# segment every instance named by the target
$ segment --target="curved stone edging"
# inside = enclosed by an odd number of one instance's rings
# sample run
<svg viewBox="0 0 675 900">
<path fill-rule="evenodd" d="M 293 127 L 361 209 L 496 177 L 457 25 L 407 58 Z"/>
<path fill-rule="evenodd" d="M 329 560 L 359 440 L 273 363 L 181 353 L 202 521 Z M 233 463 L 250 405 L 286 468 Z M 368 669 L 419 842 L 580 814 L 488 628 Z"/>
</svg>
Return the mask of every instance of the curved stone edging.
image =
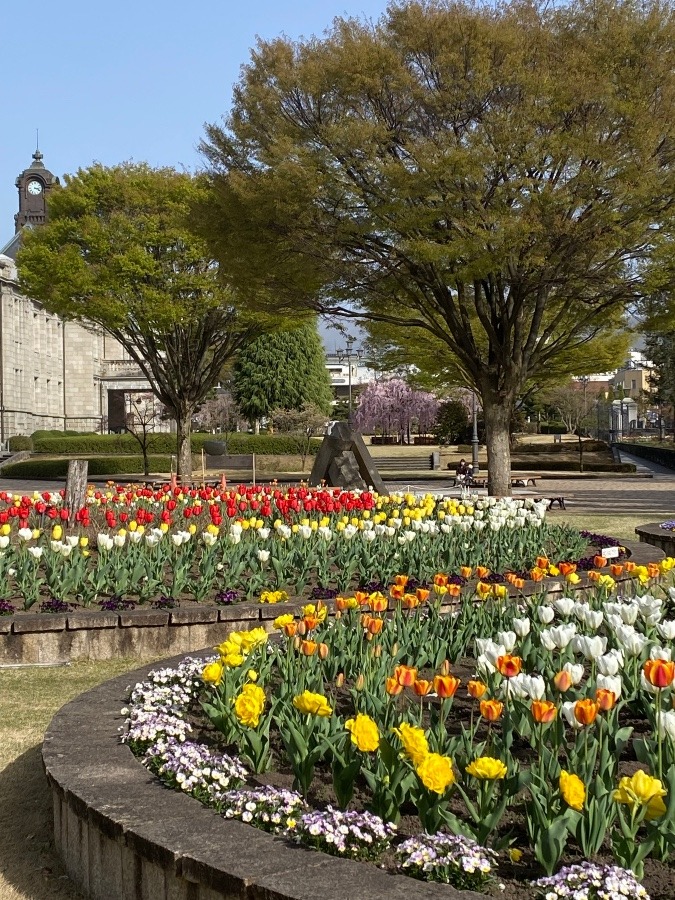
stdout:
<svg viewBox="0 0 675 900">
<path fill-rule="evenodd" d="M 641 543 L 660 548 L 666 554 L 670 556 L 675 555 L 675 533 L 661 528 L 659 523 L 649 523 L 635 528 L 635 531 Z"/>
<path fill-rule="evenodd" d="M 297 602 L 269 605 L 244 601 L 227 607 L 197 606 L 169 611 L 145 609 L 116 613 L 83 610 L 63 615 L 41 613 L 0 618 L 0 665 L 54 665 L 79 659 L 102 660 L 125 657 L 145 658 L 194 652 L 208 646 L 216 646 L 232 631 L 262 626 L 271 631 L 272 622 L 281 612 L 297 613 L 303 604 Z M 548 577 L 537 583 L 527 582 L 522 592 L 510 592 L 524 594 L 545 592 L 552 596 L 583 590 L 589 585 L 585 576 L 578 585 L 572 586 L 557 578 Z M 652 546 L 641 540 L 641 544 L 625 542 L 631 553 L 631 560 L 640 565 L 659 560 L 665 555 L 660 545 Z M 457 603 L 448 596 L 443 605 L 449 609 Z M 330 611 L 334 610 L 333 601 L 326 601 Z M 395 608 L 395 601 L 391 601 L 390 608 Z"/>
<path fill-rule="evenodd" d="M 154 664 L 116 678 L 79 696 L 61 709 L 52 720 L 43 741 L 43 760 L 53 799 L 55 844 L 70 877 L 86 896 L 98 900 L 274 900 L 430 900 L 479 900 L 483 895 L 386 873 L 372 865 L 338 858 L 296 846 L 237 821 L 226 820 L 188 796 L 162 787 L 118 739 L 123 720 L 120 711 L 126 700 L 129 684 L 143 679 Z"/>
</svg>

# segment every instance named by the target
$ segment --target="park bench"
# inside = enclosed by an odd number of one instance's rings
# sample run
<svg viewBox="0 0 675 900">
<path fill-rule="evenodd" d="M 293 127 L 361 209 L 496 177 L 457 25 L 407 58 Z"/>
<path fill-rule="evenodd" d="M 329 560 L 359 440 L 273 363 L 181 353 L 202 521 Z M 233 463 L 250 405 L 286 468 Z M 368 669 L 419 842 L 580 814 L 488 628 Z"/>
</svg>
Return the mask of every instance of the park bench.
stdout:
<svg viewBox="0 0 675 900">
<path fill-rule="evenodd" d="M 422 470 L 428 470 L 432 471 L 438 469 L 440 465 L 439 457 L 438 453 L 432 453 L 421 456 L 394 456 L 388 457 L 372 456 L 374 466 L 380 471 L 414 472 Z"/>
</svg>

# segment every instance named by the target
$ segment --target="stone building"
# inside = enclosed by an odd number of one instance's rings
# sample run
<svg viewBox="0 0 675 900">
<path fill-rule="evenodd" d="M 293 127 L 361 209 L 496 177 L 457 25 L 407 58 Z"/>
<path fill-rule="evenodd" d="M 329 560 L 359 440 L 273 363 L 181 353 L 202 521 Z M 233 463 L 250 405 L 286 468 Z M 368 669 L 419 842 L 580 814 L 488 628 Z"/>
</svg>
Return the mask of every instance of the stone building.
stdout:
<svg viewBox="0 0 675 900">
<path fill-rule="evenodd" d="M 23 228 L 39 227 L 48 217 L 48 193 L 59 180 L 45 168 L 41 151 L 35 150 L 31 165 L 16 178 L 20 205 L 15 216 L 15 234 L 0 250 L 0 444 L 16 434 L 30 434 L 37 429 L 52 429 L 82 431 L 115 431 L 124 429 L 127 411 L 126 396 L 132 392 L 148 392 L 149 386 L 143 374 L 118 343 L 98 329 L 63 320 L 49 313 L 38 303 L 22 294 L 19 287 L 15 262 Z"/>
</svg>

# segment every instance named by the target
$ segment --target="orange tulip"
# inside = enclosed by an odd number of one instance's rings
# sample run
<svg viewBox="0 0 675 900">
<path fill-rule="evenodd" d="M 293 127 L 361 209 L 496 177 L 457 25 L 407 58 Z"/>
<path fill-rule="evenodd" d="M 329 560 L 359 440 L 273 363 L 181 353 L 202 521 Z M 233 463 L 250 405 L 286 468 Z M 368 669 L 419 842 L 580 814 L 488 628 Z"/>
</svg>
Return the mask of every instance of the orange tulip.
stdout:
<svg viewBox="0 0 675 900">
<path fill-rule="evenodd" d="M 596 690 L 595 698 L 600 710 L 605 711 L 609 711 L 614 707 L 617 698 L 612 690 L 601 688 Z"/>
<path fill-rule="evenodd" d="M 558 567 L 562 575 L 565 576 L 576 571 L 576 564 L 571 563 L 567 562 L 561 562 Z"/>
<path fill-rule="evenodd" d="M 481 700 L 479 706 L 481 716 L 491 722 L 497 721 L 500 717 L 503 711 L 503 703 L 494 699 L 490 699 L 486 700 Z"/>
<path fill-rule="evenodd" d="M 572 678 L 570 672 L 563 669 L 554 676 L 553 681 L 555 688 L 562 693 L 566 692 L 572 685 Z"/>
<path fill-rule="evenodd" d="M 404 687 L 409 687 L 413 685 L 417 676 L 417 668 L 403 665 L 400 665 L 395 668 L 394 676 L 400 685 Z"/>
<path fill-rule="evenodd" d="M 395 600 L 401 600 L 405 594 L 405 588 L 401 586 L 394 585 L 390 588 L 389 592 L 391 597 Z"/>
<path fill-rule="evenodd" d="M 402 604 L 405 608 L 409 609 L 413 609 L 417 608 L 420 604 L 419 600 L 415 594 L 405 593 L 402 599 Z"/>
<path fill-rule="evenodd" d="M 636 563 L 629 560 L 624 563 L 624 567 L 626 572 L 628 573 L 632 573 L 635 569 L 636 567 Z"/>
<path fill-rule="evenodd" d="M 430 591 L 427 589 L 421 588 L 416 589 L 416 595 L 417 599 L 421 604 L 427 601 L 430 595 Z"/>
<path fill-rule="evenodd" d="M 384 595 L 379 592 L 376 592 L 368 596 L 368 603 L 372 611 L 377 612 L 385 612 L 388 608 L 388 600 Z"/>
<path fill-rule="evenodd" d="M 598 582 L 602 576 L 602 574 L 596 570 L 589 570 L 587 574 L 588 579 L 593 582 Z"/>
<path fill-rule="evenodd" d="M 396 696 L 400 694 L 403 690 L 403 685 L 400 684 L 396 677 L 387 677 L 385 684 L 385 689 L 387 693 L 391 696 Z"/>
<path fill-rule="evenodd" d="M 371 635 L 375 635 L 379 634 L 382 630 L 383 626 L 383 619 L 375 617 L 371 617 L 369 623 L 368 621 L 367 630 Z"/>
<path fill-rule="evenodd" d="M 485 599 L 492 591 L 492 587 L 490 584 L 480 581 L 476 584 L 476 593 Z"/>
<path fill-rule="evenodd" d="M 399 574 L 394 577 L 394 585 L 405 588 L 410 578 L 406 575 Z"/>
<path fill-rule="evenodd" d="M 476 566 L 475 571 L 476 576 L 479 580 L 485 578 L 489 575 L 490 571 L 487 567 L 481 566 Z"/>
<path fill-rule="evenodd" d="M 610 569 L 611 575 L 616 578 L 622 574 L 624 567 L 622 564 L 611 564 Z"/>
<path fill-rule="evenodd" d="M 549 723 L 553 721 L 557 714 L 557 707 L 553 702 L 545 700 L 533 700 L 531 706 L 531 713 L 535 722 L 540 723 Z"/>
<path fill-rule="evenodd" d="M 670 686 L 675 678 L 675 662 L 658 659 L 654 660 L 648 660 L 644 663 L 643 672 L 645 679 L 652 685 L 660 689 Z"/>
<path fill-rule="evenodd" d="M 549 567 L 550 562 L 548 558 L 544 556 L 538 556 L 535 561 L 535 566 L 540 569 L 545 570 Z"/>
<path fill-rule="evenodd" d="M 658 577 L 661 573 L 660 566 L 656 563 L 650 563 L 647 565 L 648 577 L 653 578 Z"/>
<path fill-rule="evenodd" d="M 445 658 L 441 664 L 439 668 L 439 673 L 442 675 L 446 675 L 450 674 L 451 668 L 451 664 L 449 660 Z"/>
<path fill-rule="evenodd" d="M 503 676 L 508 678 L 513 677 L 519 674 L 522 668 L 522 658 L 507 653 L 497 658 L 496 663 L 496 668 Z"/>
<path fill-rule="evenodd" d="M 285 635 L 289 637 L 294 637 L 297 631 L 298 623 L 293 622 L 285 625 L 283 628 Z"/>
<path fill-rule="evenodd" d="M 447 586 L 449 579 L 447 574 L 442 573 L 438 573 L 434 576 L 433 581 L 434 585 L 438 587 L 443 587 Z"/>
<path fill-rule="evenodd" d="M 460 569 L 460 573 L 461 577 L 467 579 L 471 578 L 473 571 L 471 567 L 467 566 L 462 566 Z"/>
<path fill-rule="evenodd" d="M 322 642 L 318 644 L 318 654 L 321 659 L 324 660 L 328 657 L 330 651 L 328 645 Z"/>
<path fill-rule="evenodd" d="M 453 583 L 447 586 L 447 594 L 453 597 L 459 597 L 461 593 L 461 585 Z"/>
<path fill-rule="evenodd" d="M 599 704 L 594 700 L 588 698 L 577 701 L 574 707 L 574 715 L 578 722 L 583 725 L 591 725 L 595 720 L 599 710 Z"/>
<path fill-rule="evenodd" d="M 413 684 L 413 690 L 416 695 L 422 697 L 427 695 L 431 690 L 433 685 L 431 681 L 421 679 L 417 679 Z"/>
<path fill-rule="evenodd" d="M 316 642 L 309 640 L 302 640 L 300 646 L 300 650 L 303 655 L 308 656 L 312 656 L 317 650 L 318 645 Z"/>
<path fill-rule="evenodd" d="M 513 583 L 513 585 L 517 590 L 521 590 L 523 589 L 525 584 L 525 580 L 521 578 L 516 578 Z"/>
<path fill-rule="evenodd" d="M 436 675 L 433 680 L 433 686 L 435 691 L 440 698 L 445 699 L 450 698 L 454 696 L 460 683 L 460 679 L 448 674 L 449 675 Z"/>
<path fill-rule="evenodd" d="M 359 606 L 364 606 L 368 605 L 370 595 L 362 591 L 355 591 L 355 598 Z"/>
<path fill-rule="evenodd" d="M 348 599 L 343 597 L 337 597 L 335 601 L 336 609 L 341 612 L 345 611 L 350 608 Z"/>
<path fill-rule="evenodd" d="M 314 630 L 320 623 L 319 617 L 314 616 L 305 616 L 302 621 L 303 621 L 308 632 L 309 631 Z"/>
<path fill-rule="evenodd" d="M 597 568 L 602 568 L 608 565 L 608 560 L 604 557 L 600 555 L 595 555 L 593 559 L 593 565 Z"/>
<path fill-rule="evenodd" d="M 541 581 L 544 577 L 545 573 L 544 571 L 540 569 L 535 567 L 530 570 L 529 575 L 531 581 L 537 582 Z"/>
<path fill-rule="evenodd" d="M 513 584 L 517 577 L 516 573 L 512 572 L 509 572 L 504 575 L 506 581 L 507 581 L 512 584 Z"/>
<path fill-rule="evenodd" d="M 478 700 L 482 698 L 487 689 L 487 685 L 480 681 L 474 680 L 469 680 L 467 687 L 467 691 L 472 698 Z"/>
</svg>

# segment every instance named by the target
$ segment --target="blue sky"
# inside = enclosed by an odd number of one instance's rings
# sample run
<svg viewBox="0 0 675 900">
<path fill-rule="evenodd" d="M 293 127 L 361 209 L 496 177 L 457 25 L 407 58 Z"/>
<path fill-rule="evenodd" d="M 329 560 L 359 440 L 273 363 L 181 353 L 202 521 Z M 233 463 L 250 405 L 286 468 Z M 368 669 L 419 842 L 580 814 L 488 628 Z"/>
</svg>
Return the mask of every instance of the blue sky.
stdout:
<svg viewBox="0 0 675 900">
<path fill-rule="evenodd" d="M 205 122 L 217 121 L 229 108 L 233 84 L 257 37 L 270 38 L 283 33 L 293 38 L 322 33 L 335 16 L 347 14 L 377 19 L 386 8 L 386 0 L 242 0 L 238 2 L 158 2 L 121 0 L 111 3 L 64 0 L 57 4 L 40 0 L 24 3 L 15 1 L 2 14 L 3 88 L 0 103 L 2 122 L 0 137 L 0 247 L 13 233 L 18 200 L 14 180 L 30 164 L 35 145 L 35 131 L 38 127 L 45 165 L 59 177 L 98 160 L 107 165 L 130 159 L 193 169 L 200 162 L 197 147 Z"/>
</svg>

